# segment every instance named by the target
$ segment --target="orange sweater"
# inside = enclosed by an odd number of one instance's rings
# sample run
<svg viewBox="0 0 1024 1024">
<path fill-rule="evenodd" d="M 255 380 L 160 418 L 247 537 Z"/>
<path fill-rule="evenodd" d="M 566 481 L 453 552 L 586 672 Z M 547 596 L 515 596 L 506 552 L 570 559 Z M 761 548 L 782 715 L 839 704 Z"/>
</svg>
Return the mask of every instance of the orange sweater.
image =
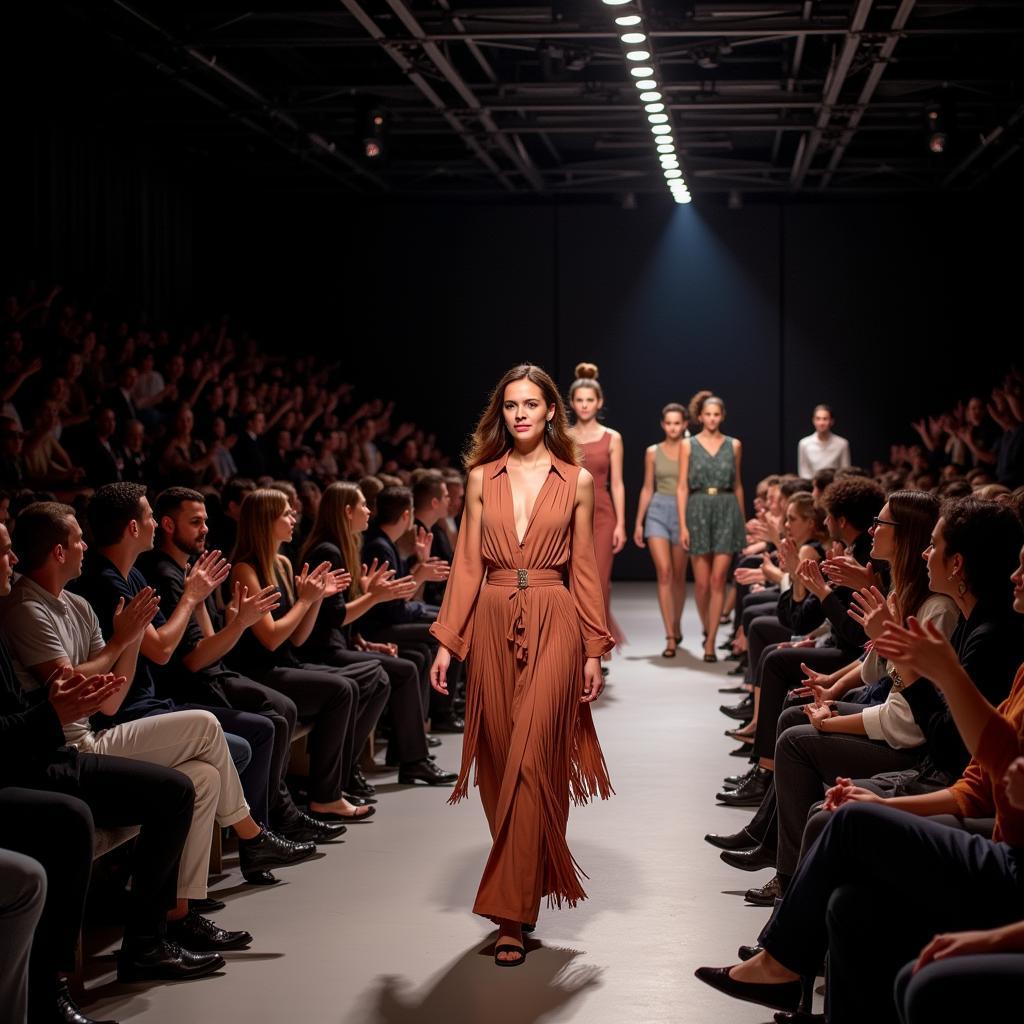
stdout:
<svg viewBox="0 0 1024 1024">
<path fill-rule="evenodd" d="M 1024 848 L 1024 812 L 1012 806 L 1007 799 L 1002 780 L 1011 762 L 1024 752 L 1024 666 L 1020 667 L 1014 680 L 1009 696 L 997 709 L 999 717 L 993 719 L 983 731 L 977 751 L 961 777 L 950 789 L 962 817 L 996 817 L 993 840 L 1005 842 L 1012 846 Z"/>
</svg>

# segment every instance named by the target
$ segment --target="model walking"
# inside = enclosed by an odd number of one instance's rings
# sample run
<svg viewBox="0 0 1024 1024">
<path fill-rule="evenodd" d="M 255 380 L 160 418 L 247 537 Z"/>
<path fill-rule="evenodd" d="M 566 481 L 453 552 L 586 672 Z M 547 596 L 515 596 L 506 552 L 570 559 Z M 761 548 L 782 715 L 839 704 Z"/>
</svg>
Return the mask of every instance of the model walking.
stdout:
<svg viewBox="0 0 1024 1024">
<path fill-rule="evenodd" d="M 704 662 L 717 662 L 715 642 L 724 605 L 727 577 L 733 558 L 746 545 L 743 512 L 744 498 L 741 477 L 741 442 L 720 433 L 725 416 L 724 402 L 709 391 L 700 391 L 690 402 L 690 423 L 700 423 L 702 430 L 679 447 L 679 479 L 677 495 L 682 547 L 689 552 L 694 574 L 697 605 L 704 629 Z"/>
<path fill-rule="evenodd" d="M 473 910 L 497 923 L 499 932 L 494 961 L 501 967 L 524 963 L 523 926 L 532 931 L 542 898 L 572 906 L 586 896 L 565 837 L 570 798 L 577 804 L 612 792 L 589 706 L 602 692 L 600 657 L 614 645 L 607 629 L 593 543 L 594 488 L 592 476 L 579 466 L 574 443 L 568 434 L 565 409 L 552 379 L 540 368 L 525 363 L 510 370 L 497 385 L 477 426 L 465 462 L 469 473 L 464 514 L 444 602 L 431 631 L 441 645 L 431 671 L 432 686 L 445 694 L 451 656 L 468 661 L 466 727 L 460 776 L 450 803 L 466 797 L 473 763 L 493 842 Z"/>
<path fill-rule="evenodd" d="M 633 540 L 639 548 L 648 547 L 656 569 L 658 601 L 665 629 L 666 646 L 662 653 L 665 658 L 675 657 L 677 646 L 682 640 L 681 622 L 686 596 L 686 578 L 688 555 L 681 543 L 677 496 L 679 473 L 679 449 L 682 441 L 690 436 L 686 428 L 687 418 L 685 407 L 677 403 L 671 403 L 662 408 L 661 423 L 665 436 L 663 441 L 646 448 L 644 463 L 644 479 L 638 506 Z"/>
<path fill-rule="evenodd" d="M 594 478 L 595 500 L 593 532 L 598 568 L 604 599 L 606 621 L 617 646 L 624 643 L 626 638 L 610 612 L 611 574 L 614 557 L 625 545 L 627 536 L 625 526 L 625 492 L 623 480 L 623 440 L 618 432 L 601 424 L 598 417 L 604 403 L 603 390 L 598 380 L 598 367 L 591 363 L 579 363 L 576 368 L 576 377 L 569 389 L 569 400 L 577 421 L 567 431 L 579 446 L 584 466 Z"/>
</svg>

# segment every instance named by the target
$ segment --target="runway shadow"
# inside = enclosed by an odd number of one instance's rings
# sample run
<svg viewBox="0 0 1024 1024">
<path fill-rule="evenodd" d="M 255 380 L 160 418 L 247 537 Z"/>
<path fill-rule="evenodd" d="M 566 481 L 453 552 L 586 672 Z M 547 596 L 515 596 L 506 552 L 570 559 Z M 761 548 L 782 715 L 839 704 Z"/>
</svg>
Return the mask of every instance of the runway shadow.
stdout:
<svg viewBox="0 0 1024 1024">
<path fill-rule="evenodd" d="M 411 991 L 408 981 L 396 976 L 380 976 L 376 990 L 367 994 L 363 1007 L 343 1019 L 348 1024 L 475 1024 L 485 1020 L 490 1024 L 534 1024 L 542 1019 L 564 1019 L 552 1015 L 568 1006 L 586 992 L 599 987 L 601 969 L 596 967 L 574 967 L 573 962 L 581 953 L 571 949 L 550 948 L 531 942 L 525 965 L 502 970 L 493 965 L 493 940 L 484 945 L 475 944 L 460 957 L 423 992 Z"/>
</svg>

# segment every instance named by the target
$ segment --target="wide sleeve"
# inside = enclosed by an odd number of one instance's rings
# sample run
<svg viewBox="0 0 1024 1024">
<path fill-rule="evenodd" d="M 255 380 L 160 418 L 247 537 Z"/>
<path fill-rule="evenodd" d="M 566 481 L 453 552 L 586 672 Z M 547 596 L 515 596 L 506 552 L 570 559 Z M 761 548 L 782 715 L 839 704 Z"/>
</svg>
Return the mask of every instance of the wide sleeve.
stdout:
<svg viewBox="0 0 1024 1024">
<path fill-rule="evenodd" d="M 578 501 L 573 520 L 573 528 L 568 569 L 569 587 L 579 618 L 585 657 L 601 657 L 615 646 L 615 641 L 609 632 L 606 618 L 604 596 L 599 577 L 593 535 L 593 482 L 588 473 L 584 478 L 581 473 L 578 489 L 589 491 L 589 498 Z"/>
<path fill-rule="evenodd" d="M 467 486 L 466 505 L 443 601 L 436 620 L 430 627 L 430 633 L 459 660 L 465 660 L 471 644 L 475 611 L 484 573 L 481 538 L 482 526 L 482 471 L 474 470 L 470 474 Z"/>
</svg>

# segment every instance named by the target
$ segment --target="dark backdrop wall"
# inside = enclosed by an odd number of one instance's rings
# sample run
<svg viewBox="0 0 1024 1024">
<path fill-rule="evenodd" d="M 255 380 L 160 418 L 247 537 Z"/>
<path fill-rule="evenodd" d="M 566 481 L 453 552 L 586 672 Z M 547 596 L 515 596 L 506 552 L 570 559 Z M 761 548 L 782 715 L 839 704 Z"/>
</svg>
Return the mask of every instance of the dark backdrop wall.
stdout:
<svg viewBox="0 0 1024 1024">
<path fill-rule="evenodd" d="M 596 361 L 607 396 L 606 422 L 623 432 L 626 444 L 627 525 L 631 531 L 641 479 L 643 448 L 659 438 L 659 408 L 708 386 L 728 402 L 727 430 L 744 440 L 746 487 L 779 468 L 795 471 L 795 449 L 816 401 L 830 402 L 858 463 L 885 456 L 891 440 L 913 440 L 908 422 L 986 384 L 1013 355 L 1014 269 L 1000 252 L 999 238 L 1014 238 L 1021 219 L 1015 212 L 961 204 L 918 206 L 760 205 L 733 212 L 701 203 L 682 208 L 656 203 L 629 212 L 612 206 L 353 206 L 313 193 L 233 204 L 218 199 L 196 217 L 196 291 L 210 303 L 246 311 L 255 330 L 293 348 L 310 346 L 335 354 L 378 391 L 396 393 L 411 412 L 436 425 L 450 451 L 460 449 L 496 378 L 515 361 L 538 361 L 567 387 L 577 360 Z M 647 555 L 631 547 L 617 561 L 616 574 L 624 579 L 650 575 Z"/>
</svg>

